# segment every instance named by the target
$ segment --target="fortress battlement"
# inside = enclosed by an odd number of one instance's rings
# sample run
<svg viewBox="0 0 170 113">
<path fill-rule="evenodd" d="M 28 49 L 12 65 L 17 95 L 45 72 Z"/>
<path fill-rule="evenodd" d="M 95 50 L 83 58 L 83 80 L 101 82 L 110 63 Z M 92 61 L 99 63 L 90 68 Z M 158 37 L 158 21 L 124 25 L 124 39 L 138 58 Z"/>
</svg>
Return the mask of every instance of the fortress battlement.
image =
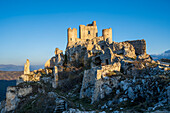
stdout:
<svg viewBox="0 0 170 113">
<path fill-rule="evenodd" d="M 96 21 L 93 21 L 92 24 L 87 24 L 86 26 L 84 25 L 79 25 L 79 39 L 77 36 L 77 29 L 75 28 L 72 29 L 70 28 L 67 29 L 67 36 L 68 40 L 67 47 L 75 45 L 75 43 L 80 42 L 85 42 L 85 41 L 94 39 L 102 41 L 100 40 L 102 40 L 106 41 L 110 43 L 112 43 L 112 28 L 107 29 L 103 29 L 102 32 L 102 36 L 99 36 L 98 38 L 98 31 L 96 23 Z"/>
</svg>

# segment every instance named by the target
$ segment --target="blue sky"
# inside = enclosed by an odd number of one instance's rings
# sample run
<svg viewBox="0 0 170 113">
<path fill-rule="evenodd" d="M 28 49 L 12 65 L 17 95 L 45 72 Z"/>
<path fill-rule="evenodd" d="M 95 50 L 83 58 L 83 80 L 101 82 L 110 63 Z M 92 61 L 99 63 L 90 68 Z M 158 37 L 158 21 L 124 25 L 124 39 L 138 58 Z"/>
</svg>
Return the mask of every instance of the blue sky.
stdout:
<svg viewBox="0 0 170 113">
<path fill-rule="evenodd" d="M 99 35 L 99 37 L 102 33 L 102 29 L 111 27 L 113 30 L 113 41 L 119 42 L 129 40 L 141 39 L 145 39 L 147 44 L 147 53 L 152 54 L 156 54 L 161 53 L 166 50 L 170 49 L 170 0 L 100 0 L 65 0 L 61 1 L 55 0 L 0 0 L 0 64 L 8 64 L 23 65 L 26 61 L 27 58 L 30 59 L 31 64 L 43 64 L 50 58 L 54 55 L 54 51 L 56 47 L 60 48 L 64 51 L 66 47 L 67 41 L 67 28 L 78 28 L 81 23 L 85 25 L 92 22 L 94 19 L 97 23 Z"/>
</svg>

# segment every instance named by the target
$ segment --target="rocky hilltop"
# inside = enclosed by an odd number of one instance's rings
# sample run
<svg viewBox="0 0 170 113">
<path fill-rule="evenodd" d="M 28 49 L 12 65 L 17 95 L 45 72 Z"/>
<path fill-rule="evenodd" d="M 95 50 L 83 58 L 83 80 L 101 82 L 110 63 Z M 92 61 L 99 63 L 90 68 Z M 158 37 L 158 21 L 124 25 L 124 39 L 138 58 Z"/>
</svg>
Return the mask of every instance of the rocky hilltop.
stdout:
<svg viewBox="0 0 170 113">
<path fill-rule="evenodd" d="M 6 96 L 6 100 L 2 101 L 0 105 L 0 109 L 2 113 L 7 112 L 61 112 L 65 113 L 102 112 L 102 113 L 107 112 L 155 112 L 159 111 L 166 112 L 170 111 L 170 68 L 168 64 L 163 64 L 158 61 L 154 61 L 151 56 L 146 53 L 146 42 L 144 39 L 140 40 L 127 41 L 123 42 L 116 42 L 112 41 L 112 28 L 102 30 L 102 36 L 98 36 L 98 30 L 95 20 L 92 24 L 84 25 L 80 25 L 79 38 L 77 36 L 77 29 L 68 28 L 68 42 L 64 55 L 63 51 L 58 48 L 55 49 L 55 55 L 45 63 L 44 69 L 35 70 L 31 72 L 29 68 L 30 64 L 28 59 L 25 65 L 24 74 L 20 76 L 17 82 L 17 86 L 11 86 L 7 88 Z"/>
</svg>

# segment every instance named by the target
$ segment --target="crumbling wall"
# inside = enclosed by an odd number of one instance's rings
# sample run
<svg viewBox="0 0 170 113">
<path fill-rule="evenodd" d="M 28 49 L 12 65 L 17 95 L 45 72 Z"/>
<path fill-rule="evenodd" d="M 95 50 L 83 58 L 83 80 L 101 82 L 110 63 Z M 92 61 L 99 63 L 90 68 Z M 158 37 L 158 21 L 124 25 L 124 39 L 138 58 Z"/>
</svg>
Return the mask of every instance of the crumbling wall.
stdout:
<svg viewBox="0 0 170 113">
<path fill-rule="evenodd" d="M 91 24 L 86 25 L 88 26 L 82 25 L 79 26 L 80 32 L 79 30 L 80 35 L 80 39 L 86 40 L 87 39 L 91 39 L 98 36 L 98 32 L 97 28 L 96 21 L 92 21 L 94 22 Z"/>
<path fill-rule="evenodd" d="M 57 48 L 55 50 L 55 56 L 49 59 L 45 64 L 45 68 L 47 69 L 51 68 L 52 70 L 54 66 L 58 66 L 60 72 L 61 70 L 62 72 L 62 67 L 64 60 L 63 51 Z"/>
<path fill-rule="evenodd" d="M 82 25 L 79 26 L 79 39 L 77 36 L 77 29 L 73 28 L 74 29 L 68 28 L 67 33 L 68 40 L 67 44 L 67 48 L 73 46 L 74 46 L 79 43 L 85 43 L 89 41 L 90 40 L 91 40 L 95 43 L 96 42 L 102 41 L 103 40 L 109 42 L 107 43 L 112 43 L 112 28 L 107 29 L 103 29 L 102 32 L 102 36 L 98 37 L 98 31 L 96 23 L 96 21 L 93 21 L 92 24 Z"/>
<path fill-rule="evenodd" d="M 135 50 L 135 54 L 137 55 L 146 54 L 146 42 L 143 38 L 142 40 L 137 40 L 129 41 L 125 41 L 128 42 L 134 46 Z"/>
<path fill-rule="evenodd" d="M 69 46 L 73 44 L 77 41 L 78 37 L 77 39 L 77 29 L 76 28 L 70 29 L 72 28 L 68 28 L 67 33 L 68 41 L 67 46 Z"/>
<path fill-rule="evenodd" d="M 119 63 L 121 62 L 117 62 L 112 65 L 108 65 L 100 67 L 95 67 L 91 69 L 87 70 L 84 71 L 84 75 L 81 89 L 80 94 L 80 98 L 84 98 L 86 97 L 91 98 L 91 102 L 94 103 L 92 102 L 98 101 L 98 100 L 103 98 L 110 93 L 112 88 L 107 88 L 109 87 L 105 88 L 104 85 L 106 82 L 107 84 L 106 80 L 102 79 L 106 76 L 107 73 L 114 71 L 120 71 L 121 64 Z M 110 85 L 110 87 L 114 86 L 115 85 Z M 116 82 L 112 82 L 113 84 Z"/>
<path fill-rule="evenodd" d="M 112 49 L 113 53 L 115 53 L 119 55 L 123 55 L 127 57 L 134 58 L 136 58 L 135 50 L 133 46 L 134 45 L 129 44 L 131 43 L 125 42 L 118 42 L 120 43 L 116 42 L 112 42 L 114 43 L 110 44 L 110 48 Z"/>
<path fill-rule="evenodd" d="M 102 35 L 104 38 L 104 40 L 110 43 L 112 43 L 112 28 L 108 28 L 110 29 L 103 29 L 102 31 Z"/>
<path fill-rule="evenodd" d="M 26 63 L 24 65 L 24 74 L 30 74 L 30 63 L 28 59 L 27 59 Z"/>
</svg>

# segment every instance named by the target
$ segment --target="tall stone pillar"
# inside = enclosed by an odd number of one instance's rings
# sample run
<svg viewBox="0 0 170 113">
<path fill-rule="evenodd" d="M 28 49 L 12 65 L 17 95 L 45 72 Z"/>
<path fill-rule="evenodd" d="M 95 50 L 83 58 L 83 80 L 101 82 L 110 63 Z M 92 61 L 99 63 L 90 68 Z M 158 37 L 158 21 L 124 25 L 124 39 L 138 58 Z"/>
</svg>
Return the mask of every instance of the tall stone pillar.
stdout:
<svg viewBox="0 0 170 113">
<path fill-rule="evenodd" d="M 53 75 L 54 77 L 52 83 L 52 87 L 55 88 L 57 87 L 58 83 L 58 70 L 57 66 L 54 66 L 53 71 Z"/>
<path fill-rule="evenodd" d="M 24 66 L 24 74 L 30 74 L 30 63 L 28 59 L 27 60 Z"/>
</svg>

